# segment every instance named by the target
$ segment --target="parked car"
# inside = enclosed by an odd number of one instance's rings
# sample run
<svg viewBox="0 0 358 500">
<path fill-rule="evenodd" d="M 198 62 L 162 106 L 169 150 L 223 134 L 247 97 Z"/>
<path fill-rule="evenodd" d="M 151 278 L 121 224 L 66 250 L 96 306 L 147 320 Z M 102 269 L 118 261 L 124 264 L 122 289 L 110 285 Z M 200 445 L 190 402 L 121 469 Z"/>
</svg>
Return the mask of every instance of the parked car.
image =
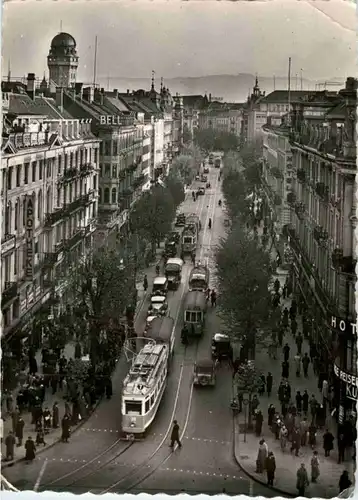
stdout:
<svg viewBox="0 0 358 500">
<path fill-rule="evenodd" d="M 163 296 L 152 296 L 151 298 L 151 302 L 148 311 L 147 316 L 153 316 L 166 315 L 168 310 L 168 303 L 165 297 Z"/>
<path fill-rule="evenodd" d="M 200 187 L 197 191 L 197 195 L 204 195 L 205 193 L 205 189 L 204 187 Z"/>
<path fill-rule="evenodd" d="M 203 171 L 205 175 L 206 174 L 209 173 L 209 167 L 206 166 Z"/>
</svg>

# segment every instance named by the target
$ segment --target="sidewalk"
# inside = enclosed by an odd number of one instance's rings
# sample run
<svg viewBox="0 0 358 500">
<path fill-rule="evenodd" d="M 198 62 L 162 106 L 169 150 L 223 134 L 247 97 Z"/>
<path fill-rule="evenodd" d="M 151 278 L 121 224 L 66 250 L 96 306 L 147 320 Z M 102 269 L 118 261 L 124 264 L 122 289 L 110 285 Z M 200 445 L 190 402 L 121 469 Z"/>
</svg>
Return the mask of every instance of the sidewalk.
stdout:
<svg viewBox="0 0 358 500">
<path fill-rule="evenodd" d="M 1 464 L 3 468 L 8 467 L 19 461 L 23 460 L 25 455 L 24 444 L 28 436 L 32 436 L 34 440 L 36 436 L 35 427 L 31 422 L 31 413 L 25 410 L 21 415 L 25 423 L 23 431 L 23 442 L 21 447 L 15 446 L 14 461 L 5 461 L 6 452 L 5 439 L 9 431 L 13 430 L 11 415 L 6 412 L 6 406 L 4 403 L 1 412 L 3 423 L 3 438 L 1 444 L 1 455 L 2 459 Z M 136 286 L 138 291 L 135 319 L 137 319 L 139 313 L 146 298 L 146 293 L 143 287 L 143 280 L 146 273 L 150 284 L 155 276 L 155 265 L 160 261 L 163 250 L 163 242 L 160 247 L 156 249 L 156 258 L 149 268 L 138 273 Z M 48 407 L 52 414 L 52 407 L 55 401 L 58 401 L 59 411 L 59 423 L 65 412 L 65 403 L 62 390 L 59 390 L 53 395 L 51 387 L 46 390 L 45 399 L 42 408 Z M 45 435 L 46 446 L 41 445 L 37 447 L 37 454 L 55 445 L 61 438 L 62 431 L 61 426 L 55 430 L 51 428 L 49 434 Z M 90 416 L 95 410 L 102 400 L 99 399 L 91 412 L 83 417 L 81 421 L 75 426 L 71 427 L 71 434 L 80 427 Z M 65 345 L 64 354 L 67 359 L 74 358 L 74 343 Z M 41 351 L 36 352 L 36 359 L 38 364 L 39 374 L 42 374 L 42 358 Z M 12 394 L 14 399 L 13 406 L 15 409 L 16 403 L 16 396 L 19 390 L 19 386 Z M 121 357 L 116 364 L 118 365 L 124 356 L 122 349 Z"/>
<path fill-rule="evenodd" d="M 266 393 L 258 398 L 260 402 L 259 408 L 263 414 L 264 420 L 261 437 L 265 439 L 269 449 L 273 452 L 276 460 L 276 468 L 274 488 L 278 493 L 297 497 L 296 482 L 296 474 L 301 462 L 305 464 L 310 480 L 312 449 L 308 446 L 300 448 L 299 457 L 290 452 L 291 443 L 287 442 L 286 452 L 282 452 L 279 440 L 275 440 L 273 433 L 267 424 L 268 415 L 267 410 L 269 405 L 273 404 L 279 413 L 281 407 L 277 392 L 281 379 L 281 363 L 283 359 L 282 349 L 278 348 L 276 361 L 269 358 L 267 348 L 257 347 L 255 364 L 266 376 L 269 370 L 273 376 L 273 384 L 272 393 L 269 398 Z M 347 452 L 347 461 L 340 465 L 337 464 L 337 443 L 335 438 L 334 447 L 329 458 L 324 457 L 322 438 L 325 428 L 317 432 L 317 450 L 320 464 L 320 475 L 316 484 L 311 482 L 306 492 L 307 497 L 331 498 L 337 496 L 339 479 L 344 469 L 348 470 L 350 479 L 353 480 L 354 469 L 351 454 Z M 253 433 L 248 433 L 244 440 L 244 414 L 240 413 L 235 422 L 235 441 L 234 446 L 235 458 L 241 468 L 253 479 L 263 484 L 267 483 L 266 474 L 256 474 L 256 461 L 260 439 Z M 296 345 L 291 332 L 285 334 L 283 345 L 287 342 L 290 347 L 290 375 L 289 379 L 292 394 L 291 400 L 295 401 L 296 390 L 303 392 L 306 388 L 310 398 L 314 394 L 318 402 L 322 402 L 322 396 L 318 388 L 317 379 L 310 364 L 307 378 L 296 376 L 293 364 L 293 358 L 297 351 Z M 278 268 L 277 277 L 283 286 L 287 273 Z M 335 437 L 335 423 L 330 422 L 329 411 L 326 423 Z M 302 347 L 302 354 L 309 353 L 308 343 L 305 338 Z M 281 300 L 281 308 L 290 307 L 291 299 Z M 302 331 L 302 318 L 297 315 L 298 331 Z M 273 247 L 273 258 L 276 253 Z"/>
</svg>

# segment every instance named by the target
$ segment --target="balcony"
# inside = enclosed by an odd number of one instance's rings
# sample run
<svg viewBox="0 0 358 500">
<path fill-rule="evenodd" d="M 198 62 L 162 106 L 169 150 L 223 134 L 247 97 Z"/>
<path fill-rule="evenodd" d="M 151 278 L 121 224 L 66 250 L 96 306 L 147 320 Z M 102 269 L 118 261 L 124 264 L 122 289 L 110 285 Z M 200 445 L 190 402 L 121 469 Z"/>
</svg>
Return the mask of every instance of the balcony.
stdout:
<svg viewBox="0 0 358 500">
<path fill-rule="evenodd" d="M 305 206 L 303 202 L 297 202 L 295 205 L 295 211 L 297 215 L 300 220 L 303 220 L 305 216 Z"/>
<path fill-rule="evenodd" d="M 138 165 L 139 164 L 142 162 L 142 155 L 137 155 L 135 161 Z"/>
<path fill-rule="evenodd" d="M 282 199 L 279 195 L 275 194 L 274 197 L 274 205 L 279 206 L 282 204 Z"/>
<path fill-rule="evenodd" d="M 322 199 L 328 201 L 328 191 L 330 189 L 326 186 L 325 186 L 323 182 L 317 182 L 315 186 L 315 191 L 318 196 Z"/>
<path fill-rule="evenodd" d="M 67 168 L 63 173 L 63 174 L 59 180 L 60 183 L 66 184 L 72 181 L 77 178 L 78 178 L 80 172 L 79 171 L 77 168 L 71 167 L 72 168 Z"/>
<path fill-rule="evenodd" d="M 67 251 L 69 250 L 81 241 L 83 240 L 84 236 L 83 231 L 81 230 L 79 231 L 78 231 L 70 237 L 64 241 L 64 250 Z"/>
<path fill-rule="evenodd" d="M 289 192 L 287 195 L 287 202 L 290 206 L 294 207 L 296 202 L 296 194 L 293 192 Z"/>
<path fill-rule="evenodd" d="M 297 176 L 298 182 L 303 183 L 305 183 L 306 179 L 306 173 L 304 169 L 302 168 L 301 168 L 297 170 Z"/>
<path fill-rule="evenodd" d="M 61 241 L 55 245 L 54 251 L 52 252 L 45 253 L 44 267 L 49 268 L 47 267 L 52 267 L 58 262 L 61 260 L 65 248 L 63 242 Z"/>
<path fill-rule="evenodd" d="M 133 181 L 132 185 L 133 189 L 137 189 L 139 187 L 144 183 L 146 177 L 143 173 L 133 180 Z"/>
<path fill-rule="evenodd" d="M 91 163 L 85 163 L 80 166 L 80 169 L 79 174 L 81 178 L 83 178 L 90 175 L 94 172 L 95 168 L 93 164 Z"/>
<path fill-rule="evenodd" d="M 354 260 L 352 256 L 343 256 L 343 249 L 340 248 L 336 248 L 333 252 L 331 257 L 333 266 L 337 271 L 349 274 L 355 274 L 356 260 Z"/>
<path fill-rule="evenodd" d="M 54 213 L 46 214 L 46 215 L 44 224 L 45 228 L 49 228 L 53 226 L 57 223 L 61 221 L 65 216 L 65 212 L 64 208 L 58 208 L 58 209 L 53 212 Z"/>
<path fill-rule="evenodd" d="M 89 192 L 81 197 L 82 202 L 84 205 L 88 205 L 92 203 L 95 199 L 95 191 L 93 190 Z"/>
<path fill-rule="evenodd" d="M 32 147 L 41 146 L 49 144 L 49 140 L 50 134 L 45 132 L 30 132 L 28 133 L 22 132 L 17 133 L 9 134 L 9 140 L 14 144 L 17 149 L 29 148 Z"/>
<path fill-rule="evenodd" d="M 1 242 L 1 254 L 4 254 L 14 249 L 16 244 L 16 239 L 15 235 L 9 234 L 5 234 L 4 238 Z"/>
<path fill-rule="evenodd" d="M 318 244 L 324 246 L 327 241 L 329 236 L 327 231 L 324 230 L 322 226 L 316 226 L 313 231 L 313 235 Z"/>
<path fill-rule="evenodd" d="M 18 290 L 17 282 L 5 282 L 5 287 L 2 293 L 1 300 L 1 304 L 2 308 L 11 300 L 15 298 L 17 296 Z"/>
</svg>

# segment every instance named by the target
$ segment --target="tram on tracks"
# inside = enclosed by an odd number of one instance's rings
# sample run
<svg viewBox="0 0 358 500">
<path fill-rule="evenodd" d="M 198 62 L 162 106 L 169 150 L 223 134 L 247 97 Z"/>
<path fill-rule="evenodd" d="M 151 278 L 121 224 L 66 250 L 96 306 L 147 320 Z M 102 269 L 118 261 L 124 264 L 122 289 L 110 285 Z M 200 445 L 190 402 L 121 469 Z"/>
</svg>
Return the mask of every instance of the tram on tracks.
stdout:
<svg viewBox="0 0 358 500">
<path fill-rule="evenodd" d="M 157 344 L 153 342 L 146 345 L 133 360 L 131 367 L 123 383 L 122 396 L 122 429 L 128 438 L 138 437 L 142 436 L 151 424 L 154 419 L 166 387 L 168 371 L 168 361 L 170 353 L 169 345 L 165 343 Z"/>
</svg>

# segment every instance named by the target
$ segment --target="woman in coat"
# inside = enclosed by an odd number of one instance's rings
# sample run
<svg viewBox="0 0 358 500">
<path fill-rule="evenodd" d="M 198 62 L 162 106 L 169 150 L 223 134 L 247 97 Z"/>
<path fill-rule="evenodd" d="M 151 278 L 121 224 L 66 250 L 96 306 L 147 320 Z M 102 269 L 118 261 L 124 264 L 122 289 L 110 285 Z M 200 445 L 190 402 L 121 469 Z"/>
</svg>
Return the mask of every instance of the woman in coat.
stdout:
<svg viewBox="0 0 358 500">
<path fill-rule="evenodd" d="M 273 482 L 274 480 L 276 467 L 275 458 L 273 452 L 269 452 L 268 456 L 266 460 L 266 464 L 267 478 L 267 482 L 268 486 L 273 486 Z"/>
<path fill-rule="evenodd" d="M 313 483 L 317 482 L 317 478 L 318 478 L 320 474 L 319 461 L 318 456 L 318 452 L 316 451 L 314 451 L 313 456 L 311 459 L 311 479 L 312 483 Z"/>
<path fill-rule="evenodd" d="M 26 451 L 25 456 L 25 460 L 30 461 L 34 460 L 35 459 L 35 455 L 36 449 L 34 441 L 33 442 L 32 437 L 29 437 L 26 442 L 25 445 L 25 449 Z"/>
<path fill-rule="evenodd" d="M 263 473 L 265 467 L 266 459 L 268 455 L 268 447 L 264 439 L 261 439 L 259 443 L 259 447 L 257 459 L 256 464 L 256 472 L 259 473 Z"/>
<path fill-rule="evenodd" d="M 330 453 L 333 448 L 334 437 L 331 432 L 327 429 L 324 435 L 323 436 L 323 446 L 325 453 L 325 457 L 331 456 L 330 455 Z"/>
<path fill-rule="evenodd" d="M 297 476 L 296 487 L 298 491 L 299 495 L 303 497 L 305 494 L 305 490 L 309 483 L 307 472 L 307 471 L 304 464 L 302 463 L 300 468 L 297 471 Z"/>
<path fill-rule="evenodd" d="M 287 428 L 284 426 L 282 426 L 279 433 L 280 442 L 281 450 L 284 451 L 286 447 L 287 442 L 288 432 Z"/>
<path fill-rule="evenodd" d="M 58 401 L 54 402 L 52 409 L 52 426 L 54 429 L 59 427 L 59 412 Z"/>
</svg>

